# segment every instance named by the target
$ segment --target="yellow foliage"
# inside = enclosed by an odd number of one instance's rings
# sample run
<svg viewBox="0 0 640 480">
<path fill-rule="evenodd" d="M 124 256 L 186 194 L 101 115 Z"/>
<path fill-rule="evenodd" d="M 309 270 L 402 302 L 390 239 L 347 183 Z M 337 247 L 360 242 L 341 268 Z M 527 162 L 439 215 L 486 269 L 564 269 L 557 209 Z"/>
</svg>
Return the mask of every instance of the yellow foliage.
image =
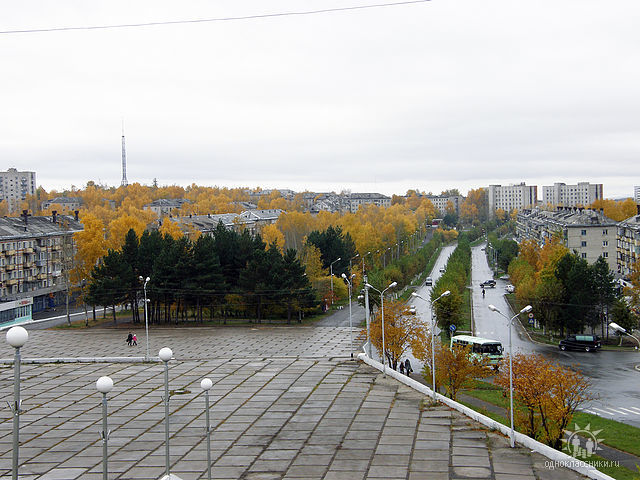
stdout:
<svg viewBox="0 0 640 480">
<path fill-rule="evenodd" d="M 162 222 L 162 224 L 158 230 L 163 236 L 168 235 L 175 239 L 178 239 L 185 235 L 184 234 L 177 223 L 167 218 Z"/>
<path fill-rule="evenodd" d="M 261 231 L 261 235 L 264 242 L 268 245 L 275 243 L 279 251 L 283 254 L 285 242 L 285 238 L 282 232 L 278 228 L 275 224 L 270 224 L 263 227 Z"/>
</svg>

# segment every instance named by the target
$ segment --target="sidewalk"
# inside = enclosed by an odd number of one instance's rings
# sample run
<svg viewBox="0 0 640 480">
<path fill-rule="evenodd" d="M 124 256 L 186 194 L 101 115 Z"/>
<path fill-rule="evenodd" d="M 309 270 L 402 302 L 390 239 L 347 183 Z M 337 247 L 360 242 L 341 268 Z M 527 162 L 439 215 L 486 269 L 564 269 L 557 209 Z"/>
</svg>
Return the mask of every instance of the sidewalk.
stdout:
<svg viewBox="0 0 640 480">
<path fill-rule="evenodd" d="M 186 480 L 207 479 L 204 429 L 204 402 L 199 384 L 203 377 L 211 378 L 214 385 L 210 391 L 212 424 L 212 477 L 219 479 L 271 480 L 276 479 L 375 480 L 429 480 L 475 478 L 498 480 L 577 479 L 582 476 L 562 468 L 551 469 L 547 459 L 522 448 L 509 449 L 507 439 L 445 407 L 430 408 L 424 396 L 362 363 L 349 360 L 349 337 L 346 328 L 279 328 L 251 329 L 171 329 L 152 332 L 154 354 L 160 345 L 173 347 L 177 360 L 170 361 L 171 472 Z M 95 381 L 100 375 L 111 375 L 115 388 L 109 395 L 109 478 L 126 480 L 159 478 L 164 472 L 163 365 L 156 364 L 25 364 L 22 368 L 22 393 L 24 413 L 21 417 L 20 478 L 24 480 L 102 479 L 101 408 Z M 22 351 L 23 359 L 89 350 L 94 354 L 126 356 L 129 351 L 120 332 L 92 330 L 83 332 L 34 331 Z M 0 416 L 0 478 L 11 478 L 11 412 L 5 407 Z M 0 393 L 4 399 L 12 398 L 12 368 L 0 368 Z M 0 345 L 0 357 L 10 357 L 10 346 Z M 136 354 L 145 348 L 143 338 Z"/>
</svg>

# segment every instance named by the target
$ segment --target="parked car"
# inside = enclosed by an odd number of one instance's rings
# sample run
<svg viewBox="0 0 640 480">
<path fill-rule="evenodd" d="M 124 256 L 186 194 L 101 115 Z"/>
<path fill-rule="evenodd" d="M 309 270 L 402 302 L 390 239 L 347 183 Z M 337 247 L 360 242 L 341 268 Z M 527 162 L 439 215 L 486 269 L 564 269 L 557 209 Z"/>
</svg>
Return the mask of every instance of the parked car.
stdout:
<svg viewBox="0 0 640 480">
<path fill-rule="evenodd" d="M 596 351 L 601 348 L 601 343 L 600 338 L 596 335 L 569 335 L 566 339 L 559 341 L 559 350 L 582 350 L 587 352 Z"/>
<path fill-rule="evenodd" d="M 407 309 L 407 313 L 412 315 L 416 315 L 416 310 L 415 305 L 409 305 L 411 306 Z"/>
<path fill-rule="evenodd" d="M 486 280 L 480 284 L 480 287 L 485 288 L 495 288 L 496 284 L 496 281 L 492 279 L 488 279 L 490 280 Z"/>
<path fill-rule="evenodd" d="M 427 277 L 425 281 L 425 285 L 427 286 L 431 286 L 433 285 L 433 281 L 431 277 Z"/>
<path fill-rule="evenodd" d="M 441 267 L 439 270 L 440 273 L 444 273 L 445 271 L 445 267 Z"/>
<path fill-rule="evenodd" d="M 515 289 L 514 285 L 510 284 L 507 284 L 505 287 L 505 291 L 508 293 L 514 293 Z"/>
</svg>

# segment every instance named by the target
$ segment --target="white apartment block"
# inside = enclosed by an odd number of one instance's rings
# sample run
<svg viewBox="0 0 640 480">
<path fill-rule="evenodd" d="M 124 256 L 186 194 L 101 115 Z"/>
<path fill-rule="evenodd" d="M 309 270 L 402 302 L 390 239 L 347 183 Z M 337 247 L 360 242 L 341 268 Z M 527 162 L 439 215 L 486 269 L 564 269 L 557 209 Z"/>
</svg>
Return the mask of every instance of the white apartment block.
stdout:
<svg viewBox="0 0 640 480">
<path fill-rule="evenodd" d="M 490 185 L 488 188 L 488 206 L 489 214 L 492 218 L 498 208 L 508 212 L 515 210 L 521 210 L 525 208 L 533 208 L 537 203 L 537 186 L 528 186 L 523 182 L 519 184 L 506 186 L 496 185 Z"/>
<path fill-rule="evenodd" d="M 601 256 L 607 261 L 610 270 L 617 271 L 616 245 L 617 235 L 617 222 L 605 216 L 602 211 L 571 207 L 558 207 L 557 211 L 544 211 L 537 208 L 521 210 L 517 215 L 516 234 L 518 241 L 526 239 L 534 239 L 538 244 L 543 245 L 556 234 L 560 234 L 564 244 L 570 251 L 592 264 Z"/>
<path fill-rule="evenodd" d="M 624 277 L 628 277 L 632 270 L 633 264 L 640 259 L 640 204 L 637 207 L 637 215 L 631 217 L 619 223 L 617 230 L 617 254 L 618 272 Z"/>
<path fill-rule="evenodd" d="M 25 200 L 28 195 L 35 195 L 36 191 L 36 177 L 35 172 L 20 172 L 14 168 L 10 168 L 5 172 L 0 172 L 0 200 L 6 200 L 9 211 L 12 212 L 19 208 L 21 202 Z"/>
<path fill-rule="evenodd" d="M 638 204 L 640 204 L 640 186 L 634 186 L 634 201 Z"/>
<path fill-rule="evenodd" d="M 592 184 L 588 182 L 580 182 L 575 185 L 568 185 L 564 183 L 556 183 L 552 186 L 543 186 L 543 203 L 554 206 L 560 205 L 570 207 L 582 206 L 585 207 L 590 205 L 596 201 L 603 199 L 603 184 Z"/>
<path fill-rule="evenodd" d="M 368 205 L 372 204 L 381 207 L 391 207 L 391 198 L 385 195 L 377 193 L 351 193 L 346 198 L 347 204 L 351 213 L 356 213 L 361 205 Z"/>
</svg>

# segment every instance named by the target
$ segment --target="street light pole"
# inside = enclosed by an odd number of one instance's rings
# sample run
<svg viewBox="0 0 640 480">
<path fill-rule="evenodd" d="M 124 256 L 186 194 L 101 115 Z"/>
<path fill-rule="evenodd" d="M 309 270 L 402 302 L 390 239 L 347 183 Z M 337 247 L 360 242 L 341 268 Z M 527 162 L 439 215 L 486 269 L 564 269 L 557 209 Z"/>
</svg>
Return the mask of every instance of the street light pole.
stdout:
<svg viewBox="0 0 640 480">
<path fill-rule="evenodd" d="M 147 303 L 147 299 L 146 288 L 147 284 L 150 280 L 150 277 L 146 277 L 144 280 L 142 276 L 138 277 L 143 282 L 144 300 L 144 314 L 145 322 L 146 344 L 146 348 L 145 361 L 149 361 L 149 339 L 148 322 Z"/>
<path fill-rule="evenodd" d="M 170 480 L 170 464 L 169 441 L 169 388 L 168 367 L 168 363 L 171 359 L 173 355 L 172 351 L 169 347 L 164 347 L 159 352 L 159 357 L 164 363 L 164 387 L 165 393 L 164 397 L 165 417 L 165 455 L 166 479 Z"/>
<path fill-rule="evenodd" d="M 211 450 L 210 435 L 211 431 L 210 426 L 209 399 L 209 391 L 213 384 L 212 380 L 208 378 L 204 378 L 201 382 L 201 387 L 204 391 L 205 395 L 205 423 L 207 442 L 207 464 L 208 480 L 212 480 L 211 471 Z"/>
<path fill-rule="evenodd" d="M 430 302 L 431 316 L 431 344 L 432 362 L 431 366 L 432 374 L 432 395 L 434 402 L 436 399 L 436 390 L 435 367 L 435 338 L 436 318 L 434 308 L 434 304 L 439 300 L 444 297 L 449 296 L 451 292 L 447 290 L 434 300 Z M 420 298 L 425 301 L 428 301 L 426 299 L 415 292 L 412 292 L 412 296 Z"/>
<path fill-rule="evenodd" d="M 334 290 L 333 289 L 333 273 L 332 268 L 333 264 L 341 260 L 341 257 L 340 257 L 332 262 L 331 261 L 330 268 L 330 272 L 331 292 L 331 305 L 333 305 Z"/>
<path fill-rule="evenodd" d="M 15 326 L 8 330 L 6 336 L 6 341 L 15 349 L 14 366 L 14 402 L 12 406 L 13 416 L 13 440 L 12 463 L 12 480 L 18 480 L 19 454 L 19 427 L 21 410 L 20 389 L 20 365 L 21 363 L 20 348 L 25 345 L 28 339 L 28 333 L 26 329 L 20 326 Z"/>
<path fill-rule="evenodd" d="M 383 366 L 383 376 L 386 376 L 385 351 L 385 343 L 384 308 L 384 293 L 388 290 L 396 286 L 397 286 L 397 282 L 393 281 L 388 287 L 381 291 L 377 289 L 369 284 L 366 284 L 367 287 L 372 289 L 380 293 L 381 299 L 381 316 L 382 338 L 382 347 L 381 358 Z"/>
<path fill-rule="evenodd" d="M 512 317 L 510 318 L 505 315 L 493 305 L 489 305 L 488 308 L 504 317 L 508 321 L 509 333 L 509 377 L 510 399 L 510 445 L 513 449 L 515 445 L 514 424 L 513 401 L 513 380 L 512 357 L 512 324 L 514 319 L 518 317 L 519 314 L 531 312 L 532 308 L 530 304 L 526 306 Z"/>
<path fill-rule="evenodd" d="M 343 272 L 342 277 L 348 283 L 349 306 L 349 315 L 350 337 L 350 355 L 353 360 L 353 343 L 352 322 L 352 307 L 351 303 L 352 285 L 352 280 L 355 274 L 350 274 L 352 275 L 348 278 Z"/>
<path fill-rule="evenodd" d="M 109 434 L 107 416 L 108 418 L 107 401 L 107 394 L 113 389 L 113 380 L 107 376 L 101 376 L 96 382 L 96 387 L 99 392 L 102 393 L 102 401 L 103 429 L 101 434 L 103 445 L 103 480 L 108 480 L 108 442 Z"/>
</svg>

